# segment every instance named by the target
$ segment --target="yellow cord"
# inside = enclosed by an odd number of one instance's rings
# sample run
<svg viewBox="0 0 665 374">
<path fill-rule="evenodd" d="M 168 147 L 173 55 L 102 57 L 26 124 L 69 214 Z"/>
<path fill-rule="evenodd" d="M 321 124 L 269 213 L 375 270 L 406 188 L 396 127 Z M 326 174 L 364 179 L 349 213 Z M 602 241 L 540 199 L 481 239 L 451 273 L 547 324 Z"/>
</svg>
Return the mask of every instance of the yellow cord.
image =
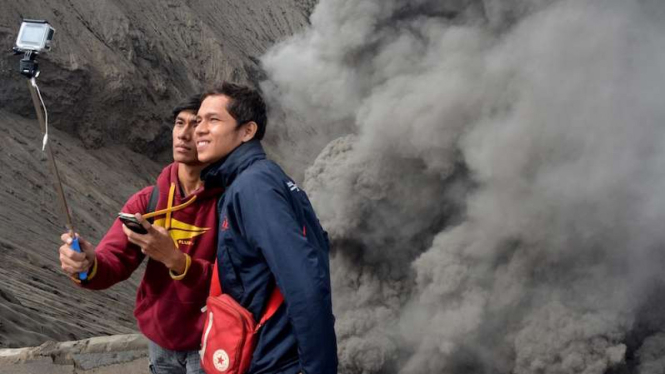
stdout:
<svg viewBox="0 0 665 374">
<path fill-rule="evenodd" d="M 190 205 L 196 200 L 197 196 L 195 195 L 188 201 L 182 204 L 169 208 L 167 207 L 166 209 L 158 210 L 154 212 L 144 214 L 142 217 L 146 219 L 151 218 L 169 213 L 170 212 L 174 212 L 185 208 Z"/>
<path fill-rule="evenodd" d="M 171 183 L 167 203 L 167 211 L 165 219 L 165 227 L 167 230 L 170 229 L 171 225 L 172 207 L 175 190 L 175 183 Z"/>
</svg>

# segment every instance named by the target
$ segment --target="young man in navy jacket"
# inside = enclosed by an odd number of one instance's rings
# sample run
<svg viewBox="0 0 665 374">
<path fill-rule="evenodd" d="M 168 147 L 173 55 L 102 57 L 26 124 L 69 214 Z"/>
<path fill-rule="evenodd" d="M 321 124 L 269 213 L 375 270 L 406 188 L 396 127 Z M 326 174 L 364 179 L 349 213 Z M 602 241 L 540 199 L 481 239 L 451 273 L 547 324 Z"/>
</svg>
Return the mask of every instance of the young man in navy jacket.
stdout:
<svg viewBox="0 0 665 374">
<path fill-rule="evenodd" d="M 331 374 L 337 372 L 336 341 L 332 308 L 329 263 L 329 247 L 327 235 L 321 226 L 305 193 L 282 170 L 276 163 L 268 160 L 260 142 L 265 133 L 267 120 L 265 103 L 258 92 L 248 87 L 230 83 L 225 83 L 205 93 L 198 113 L 195 134 L 198 158 L 202 163 L 212 163 L 201 172 L 206 188 L 222 187 L 225 192 L 218 205 L 219 229 L 217 258 L 219 269 L 219 279 L 223 292 L 231 296 L 259 320 L 265 311 L 268 300 L 276 286 L 284 297 L 284 303 L 261 329 L 248 374 L 295 374 L 301 372 L 307 374 Z"/>
</svg>

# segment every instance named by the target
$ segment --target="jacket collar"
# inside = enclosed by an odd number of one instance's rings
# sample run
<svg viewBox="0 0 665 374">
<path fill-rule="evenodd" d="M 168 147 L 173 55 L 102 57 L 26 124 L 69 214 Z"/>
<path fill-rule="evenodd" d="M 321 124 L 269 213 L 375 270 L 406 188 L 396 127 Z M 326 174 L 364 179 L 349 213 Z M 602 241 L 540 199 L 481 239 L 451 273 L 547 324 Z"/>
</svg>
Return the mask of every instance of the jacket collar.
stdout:
<svg viewBox="0 0 665 374">
<path fill-rule="evenodd" d="M 236 178 L 239 174 L 256 161 L 267 158 L 265 152 L 259 140 L 252 140 L 242 144 L 236 148 L 227 156 L 203 169 L 201 174 L 205 184 L 206 188 L 217 187 L 227 188 Z"/>
</svg>

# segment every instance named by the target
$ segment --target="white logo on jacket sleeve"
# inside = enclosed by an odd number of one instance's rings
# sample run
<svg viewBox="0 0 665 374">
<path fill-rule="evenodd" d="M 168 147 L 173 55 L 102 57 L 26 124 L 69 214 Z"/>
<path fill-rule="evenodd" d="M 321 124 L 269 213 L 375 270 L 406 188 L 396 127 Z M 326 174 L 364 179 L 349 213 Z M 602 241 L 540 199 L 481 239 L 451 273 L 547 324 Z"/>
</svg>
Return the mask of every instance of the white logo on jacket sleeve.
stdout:
<svg viewBox="0 0 665 374">
<path fill-rule="evenodd" d="M 229 367 L 230 364 L 228 355 L 224 350 L 220 349 L 216 351 L 215 351 L 213 355 L 213 362 L 215 367 L 218 371 L 222 372 L 226 371 Z"/>
<path fill-rule="evenodd" d="M 289 181 L 290 182 L 286 182 L 287 187 L 291 190 L 289 191 L 296 191 L 300 192 L 300 190 L 298 186 L 297 186 L 295 182 Z"/>
</svg>

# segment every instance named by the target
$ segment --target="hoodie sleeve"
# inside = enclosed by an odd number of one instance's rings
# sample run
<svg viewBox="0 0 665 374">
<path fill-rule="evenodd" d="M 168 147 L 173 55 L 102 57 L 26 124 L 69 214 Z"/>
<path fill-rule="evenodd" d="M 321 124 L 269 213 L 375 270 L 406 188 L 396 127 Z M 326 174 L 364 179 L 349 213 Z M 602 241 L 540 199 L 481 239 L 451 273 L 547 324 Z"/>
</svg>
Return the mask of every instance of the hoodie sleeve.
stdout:
<svg viewBox="0 0 665 374">
<path fill-rule="evenodd" d="M 193 289 L 203 288 L 207 289 L 210 285 L 210 281 L 212 274 L 214 262 L 202 258 L 190 257 L 191 264 L 187 271 L 185 276 L 179 281 Z"/>
<path fill-rule="evenodd" d="M 309 242 L 303 233 L 303 227 L 298 221 L 288 195 L 289 191 L 267 175 L 258 174 L 247 180 L 234 196 L 234 205 L 240 208 L 240 225 L 248 242 L 262 253 L 276 280 L 277 285 L 284 296 L 288 316 L 297 340 L 300 362 L 303 373 L 310 374 L 337 374 L 337 362 L 336 341 L 331 301 L 331 293 L 327 253 Z"/>
<path fill-rule="evenodd" d="M 97 290 L 109 288 L 115 284 L 125 280 L 136 270 L 146 256 L 141 252 L 139 247 L 129 242 L 126 236 L 122 230 L 122 222 L 116 218 L 113 224 L 95 249 L 97 261 L 97 270 L 93 278 L 80 286 L 85 288 Z M 140 213 L 144 214 L 147 208 L 149 198 L 153 187 L 147 187 L 132 196 L 122 208 L 122 212 L 136 213 Z"/>
</svg>

